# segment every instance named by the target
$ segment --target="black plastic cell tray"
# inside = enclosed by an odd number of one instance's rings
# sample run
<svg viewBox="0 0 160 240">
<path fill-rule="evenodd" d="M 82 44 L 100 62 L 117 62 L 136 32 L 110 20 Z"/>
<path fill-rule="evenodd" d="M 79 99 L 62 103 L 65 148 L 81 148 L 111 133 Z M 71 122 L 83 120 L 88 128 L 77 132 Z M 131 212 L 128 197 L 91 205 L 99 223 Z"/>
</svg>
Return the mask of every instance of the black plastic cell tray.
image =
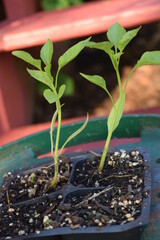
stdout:
<svg viewBox="0 0 160 240">
<path fill-rule="evenodd" d="M 103 227 L 89 227 L 83 228 L 83 227 L 76 229 L 72 230 L 68 227 L 62 227 L 49 230 L 42 230 L 39 235 L 35 233 L 25 236 L 14 238 L 18 240 L 25 239 L 43 239 L 62 240 L 60 239 L 69 240 L 82 240 L 82 238 L 89 240 L 96 240 L 100 238 L 102 240 L 116 240 L 120 239 L 131 240 L 138 240 L 144 228 L 149 222 L 151 200 L 150 193 L 148 197 L 143 199 L 141 214 L 135 221 L 123 224 L 124 225 L 115 225 Z M 73 166 L 70 177 L 66 186 L 62 189 L 50 194 L 47 196 L 39 197 L 35 199 L 20 203 L 14 205 L 32 204 L 42 198 L 46 197 L 50 199 L 54 198 L 57 194 L 61 194 L 63 197 L 62 201 L 66 202 L 69 196 L 76 196 L 82 193 L 92 192 L 96 192 L 104 188 L 82 188 L 76 187 L 71 184 L 75 169 L 77 164 L 86 160 L 91 153 L 87 152 L 78 154 L 78 153 L 69 154 L 68 156 L 73 164 Z M 144 186 L 144 190 L 151 193 L 151 175 L 149 155 L 146 149 L 137 148 L 141 155 L 143 155 L 145 166 Z M 28 173 L 28 169 L 24 171 L 20 171 L 19 174 L 23 174 Z M 101 150 L 98 150 L 97 153 L 101 153 Z M 126 149 L 126 150 L 130 152 L 130 149 Z"/>
</svg>

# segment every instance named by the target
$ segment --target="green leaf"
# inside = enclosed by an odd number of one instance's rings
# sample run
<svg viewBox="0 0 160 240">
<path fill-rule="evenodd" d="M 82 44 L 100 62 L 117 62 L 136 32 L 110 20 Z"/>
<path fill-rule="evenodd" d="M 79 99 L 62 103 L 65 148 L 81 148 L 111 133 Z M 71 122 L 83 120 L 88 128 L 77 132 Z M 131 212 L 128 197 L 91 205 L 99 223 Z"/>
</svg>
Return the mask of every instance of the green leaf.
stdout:
<svg viewBox="0 0 160 240">
<path fill-rule="evenodd" d="M 106 91 L 111 100 L 113 105 L 114 105 L 114 101 L 106 86 L 106 82 L 105 82 L 104 78 L 98 75 L 88 75 L 81 73 L 80 74 L 80 75 L 89 81 L 96 85 L 97 85 Z"/>
<path fill-rule="evenodd" d="M 53 65 L 49 64 L 47 65 L 46 66 L 44 69 L 45 71 L 48 75 L 51 75 L 51 66 Z"/>
<path fill-rule="evenodd" d="M 58 71 L 61 71 L 59 70 L 63 68 L 61 67 L 63 67 L 75 58 L 89 43 L 90 38 L 87 39 L 76 44 L 70 48 L 59 58 L 58 63 L 58 67 L 59 65 Z"/>
<path fill-rule="evenodd" d="M 72 134 L 71 134 L 63 145 L 60 151 L 59 156 L 60 156 L 63 150 L 68 143 L 69 142 L 74 138 L 81 132 L 83 131 L 83 130 L 86 126 L 88 122 L 89 116 L 87 112 L 87 116 L 85 121 L 83 125 L 77 130 Z"/>
<path fill-rule="evenodd" d="M 116 129 L 119 124 L 119 122 L 122 116 L 125 102 L 125 92 L 122 92 L 122 94 L 118 99 L 114 106 L 113 106 L 109 116 L 108 119 L 108 132 L 111 133 Z"/>
<path fill-rule="evenodd" d="M 113 43 L 114 46 L 117 46 L 119 41 L 120 41 L 126 32 L 126 30 L 117 22 L 109 28 L 107 34 L 107 36 L 110 42 Z"/>
<path fill-rule="evenodd" d="M 105 51 L 108 55 L 109 53 L 110 55 L 111 49 L 113 46 L 113 44 L 108 41 L 104 41 L 104 42 L 97 43 L 93 42 L 89 42 L 89 43 L 88 47 L 97 49 Z"/>
<path fill-rule="evenodd" d="M 117 46 L 121 52 L 124 50 L 124 49 L 128 44 L 137 34 L 141 27 L 138 27 L 138 28 L 128 31 L 124 34 L 118 43 Z"/>
<path fill-rule="evenodd" d="M 13 51 L 12 54 L 13 55 L 21 59 L 35 67 L 39 69 L 40 71 L 41 69 L 41 60 L 39 59 L 35 59 L 28 53 L 24 51 L 20 51 L 22 50 L 18 51 Z"/>
<path fill-rule="evenodd" d="M 59 90 L 58 94 L 56 94 L 50 89 L 46 89 L 43 94 L 46 100 L 51 104 L 55 102 L 59 99 L 61 98 L 64 93 L 65 89 L 65 85 L 62 85 Z"/>
<path fill-rule="evenodd" d="M 48 39 L 41 49 L 40 54 L 40 56 L 45 65 L 47 65 L 51 64 L 52 57 L 53 53 L 53 45 L 50 39 Z"/>
<path fill-rule="evenodd" d="M 145 52 L 137 63 L 137 67 L 143 66 L 146 65 L 159 65 L 160 63 L 160 51 L 152 51 L 150 52 Z"/>
<path fill-rule="evenodd" d="M 64 84 L 62 85 L 61 86 L 59 89 L 58 95 L 60 99 L 62 97 L 65 91 L 66 85 Z"/>
<path fill-rule="evenodd" d="M 43 94 L 44 98 L 51 104 L 55 102 L 59 99 L 58 95 L 57 95 L 50 89 L 46 89 Z"/>
<path fill-rule="evenodd" d="M 98 75 L 88 75 L 81 73 L 80 74 L 80 75 L 89 81 L 96 85 L 97 85 L 102 88 L 106 91 L 107 90 L 106 87 L 106 83 L 103 77 L 102 77 Z"/>
<path fill-rule="evenodd" d="M 53 84 L 53 80 L 52 77 L 51 77 L 45 72 L 37 70 L 32 70 L 27 68 L 28 73 L 34 78 L 39 81 L 48 86 L 52 89 Z"/>
</svg>

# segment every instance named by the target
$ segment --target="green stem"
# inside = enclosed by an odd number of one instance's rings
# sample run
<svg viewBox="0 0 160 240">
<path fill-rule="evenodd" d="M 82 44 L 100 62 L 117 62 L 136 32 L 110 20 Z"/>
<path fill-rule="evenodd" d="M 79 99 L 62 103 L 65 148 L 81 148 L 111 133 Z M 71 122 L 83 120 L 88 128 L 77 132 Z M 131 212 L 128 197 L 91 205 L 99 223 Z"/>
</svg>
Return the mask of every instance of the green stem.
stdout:
<svg viewBox="0 0 160 240">
<path fill-rule="evenodd" d="M 105 145 L 103 151 L 100 162 L 98 170 L 100 172 L 102 172 L 104 165 L 108 150 L 110 141 L 112 136 L 113 130 L 113 126 L 111 130 L 110 128 L 109 131 Z M 120 75 L 118 67 L 118 64 L 116 68 L 115 67 L 118 82 L 119 86 L 119 98 L 123 93 L 121 81 Z M 117 112 L 118 112 L 116 108 L 115 103 L 114 106 L 112 107 L 114 107 L 116 112 L 116 116 L 114 120 L 115 123 L 115 119 L 117 118 Z M 114 122 L 113 125 L 114 127 Z"/>
<path fill-rule="evenodd" d="M 107 138 L 103 151 L 100 162 L 98 170 L 100 172 L 102 172 L 106 158 L 109 146 L 110 141 L 112 136 L 112 130 L 111 133 L 108 134 Z"/>
<path fill-rule="evenodd" d="M 118 68 L 116 68 L 116 73 L 119 87 L 119 93 L 121 96 L 122 92 L 122 85 L 120 75 Z"/>
<path fill-rule="evenodd" d="M 54 188 L 56 187 L 58 180 L 58 173 L 59 169 L 58 154 L 59 142 L 60 134 L 61 124 L 61 120 L 62 116 L 61 109 L 60 101 L 59 100 L 56 102 L 56 106 L 58 114 L 58 122 L 57 129 L 56 140 L 55 144 L 54 159 L 54 176 L 51 182 L 50 186 Z"/>
<path fill-rule="evenodd" d="M 60 71 L 59 68 L 56 74 L 55 83 L 55 88 L 57 88 L 58 79 L 59 71 Z"/>
</svg>

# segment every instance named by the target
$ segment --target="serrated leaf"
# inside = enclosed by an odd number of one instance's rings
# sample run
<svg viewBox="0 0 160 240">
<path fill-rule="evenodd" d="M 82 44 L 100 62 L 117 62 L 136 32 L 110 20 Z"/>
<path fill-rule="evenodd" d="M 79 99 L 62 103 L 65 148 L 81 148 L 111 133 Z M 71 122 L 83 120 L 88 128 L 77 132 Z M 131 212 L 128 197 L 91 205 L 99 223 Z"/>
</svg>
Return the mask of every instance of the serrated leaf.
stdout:
<svg viewBox="0 0 160 240">
<path fill-rule="evenodd" d="M 50 89 L 46 89 L 43 94 L 46 100 L 51 104 L 55 102 L 59 99 L 61 98 L 64 93 L 65 89 L 65 85 L 62 85 L 59 90 L 58 94 L 56 94 Z"/>
<path fill-rule="evenodd" d="M 122 116 L 125 102 L 125 92 L 122 92 L 122 94 L 118 99 L 114 106 L 113 106 L 108 118 L 108 124 L 107 122 L 108 128 L 108 132 L 112 133 L 117 127 L 119 124 L 119 122 Z"/>
<path fill-rule="evenodd" d="M 18 51 L 13 51 L 12 54 L 13 55 L 19 58 L 35 67 L 39 69 L 40 71 L 41 67 L 41 60 L 39 59 L 35 59 L 28 53 L 24 51 L 20 51 L 22 50 Z"/>
<path fill-rule="evenodd" d="M 71 134 L 63 145 L 60 151 L 60 155 L 59 153 L 60 156 L 62 152 L 66 145 L 75 137 L 79 134 L 80 134 L 80 131 L 81 133 L 86 126 L 87 125 L 89 116 L 87 112 L 87 116 L 85 121 L 81 127 L 72 134 Z"/>
<path fill-rule="evenodd" d="M 107 34 L 108 40 L 112 43 L 113 43 L 114 46 L 117 46 L 119 41 L 120 41 L 126 32 L 126 30 L 117 22 L 109 28 Z"/>
<path fill-rule="evenodd" d="M 32 70 L 27 68 L 28 73 L 34 78 L 39 81 L 48 86 L 51 88 L 52 88 L 53 84 L 53 79 L 45 72 L 37 70 Z"/>
<path fill-rule="evenodd" d="M 137 67 L 143 66 L 146 65 L 159 65 L 160 63 L 160 51 L 152 51 L 150 52 L 145 52 L 137 63 Z"/>
<path fill-rule="evenodd" d="M 138 27 L 138 28 L 128 31 L 124 34 L 118 43 L 117 46 L 121 52 L 122 51 L 124 50 L 124 49 L 128 44 L 137 34 L 141 27 Z"/>
<path fill-rule="evenodd" d="M 82 41 L 76 44 L 70 48 L 59 58 L 58 63 L 59 68 L 58 68 L 60 72 L 60 69 L 73 60 L 84 48 L 85 47 L 86 47 L 90 39 L 90 38 L 87 39 Z"/>
<path fill-rule="evenodd" d="M 80 75 L 89 81 L 96 85 L 97 85 L 102 88 L 106 91 L 107 90 L 106 87 L 106 83 L 103 77 L 102 77 L 98 75 L 89 75 L 81 73 L 80 74 Z"/>
<path fill-rule="evenodd" d="M 50 39 L 48 39 L 41 49 L 40 54 L 40 56 L 45 65 L 49 65 L 51 63 L 53 52 L 53 45 Z"/>
<path fill-rule="evenodd" d="M 111 49 L 113 46 L 113 44 L 108 41 L 104 41 L 104 42 L 97 43 L 93 42 L 90 42 L 88 46 L 89 48 L 93 48 L 105 51 L 108 55 L 109 53 L 110 55 Z"/>
</svg>

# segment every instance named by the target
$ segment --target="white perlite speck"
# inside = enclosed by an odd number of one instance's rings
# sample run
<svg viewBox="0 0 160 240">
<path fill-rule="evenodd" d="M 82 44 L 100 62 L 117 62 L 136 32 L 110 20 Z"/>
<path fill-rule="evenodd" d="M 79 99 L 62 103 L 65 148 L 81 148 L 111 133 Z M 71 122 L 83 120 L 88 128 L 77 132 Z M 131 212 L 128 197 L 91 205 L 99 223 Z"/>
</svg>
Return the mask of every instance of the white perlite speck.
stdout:
<svg viewBox="0 0 160 240">
<path fill-rule="evenodd" d="M 33 219 L 31 217 L 29 220 L 29 223 L 33 223 Z"/>
<path fill-rule="evenodd" d="M 18 232 L 18 236 L 19 234 L 20 236 L 25 234 L 25 231 L 23 230 L 21 230 Z"/>
<path fill-rule="evenodd" d="M 43 221 L 44 224 L 48 219 L 49 221 L 49 217 L 48 216 L 44 216 Z"/>
</svg>

